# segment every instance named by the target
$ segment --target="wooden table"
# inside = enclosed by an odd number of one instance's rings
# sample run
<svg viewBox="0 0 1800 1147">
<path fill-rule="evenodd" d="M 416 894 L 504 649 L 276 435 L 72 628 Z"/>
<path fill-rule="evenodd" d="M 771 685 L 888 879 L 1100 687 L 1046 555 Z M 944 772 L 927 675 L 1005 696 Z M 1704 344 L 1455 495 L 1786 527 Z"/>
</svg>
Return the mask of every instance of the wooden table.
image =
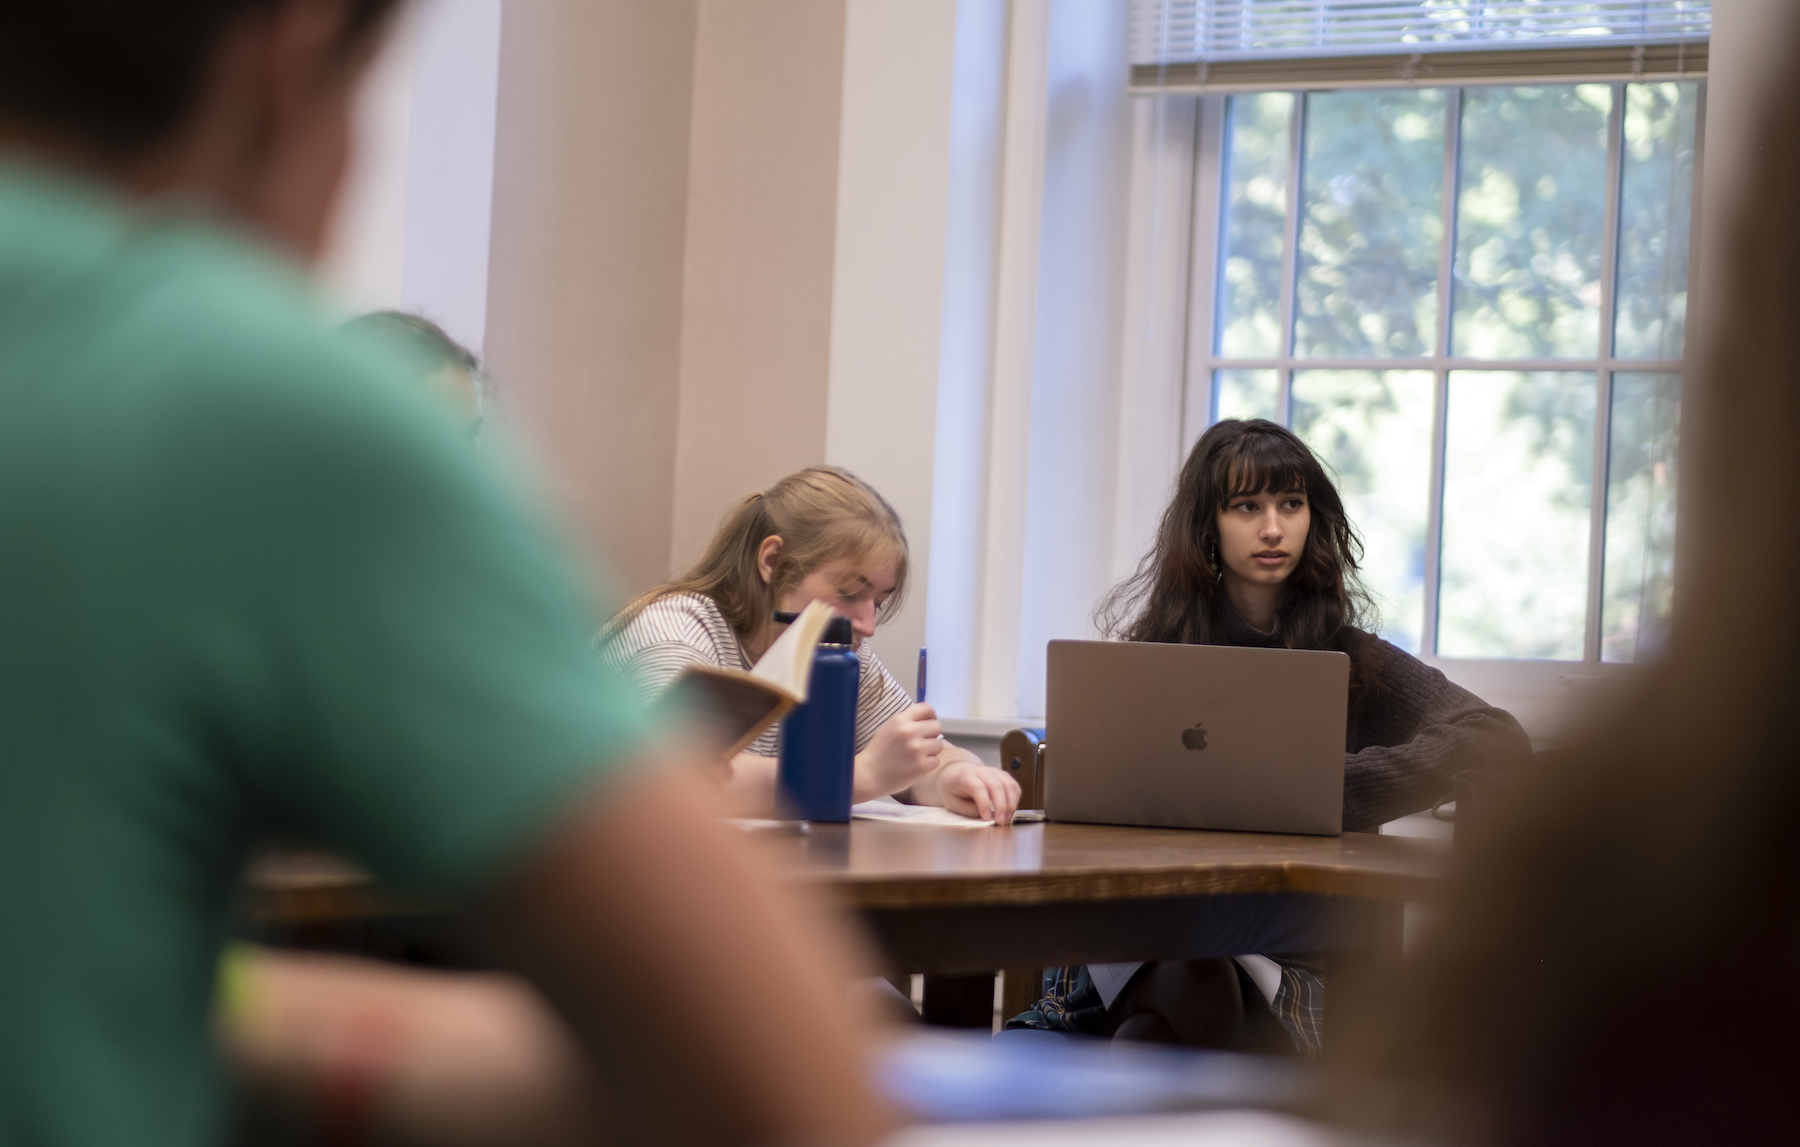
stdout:
<svg viewBox="0 0 1800 1147">
<path fill-rule="evenodd" d="M 1450 852 L 1446 842 L 1365 834 L 1319 837 L 1156 829 L 1062 823 L 980 828 L 939 827 L 860 821 L 847 825 L 814 824 L 804 836 L 761 838 L 796 880 L 822 886 L 863 920 L 894 973 L 925 973 L 943 986 L 964 975 L 970 1023 L 984 976 L 991 999 L 993 971 L 1121 960 L 1212 957 L 1251 953 L 1356 951 L 1398 953 L 1401 903 L 1437 901 L 1447 893 Z M 251 874 L 255 916 L 266 922 L 302 926 L 395 913 L 428 914 L 429 905 L 389 903 L 357 870 L 329 861 L 290 857 L 264 863 Z"/>
<path fill-rule="evenodd" d="M 1034 824 L 995 828 L 946 828 L 857 821 L 850 825 L 813 825 L 806 836 L 769 842 L 807 881 L 823 883 L 861 914 L 897 971 L 940 973 L 971 972 L 1013 966 L 1338 949 L 1373 943 L 1374 904 L 1440 900 L 1447 890 L 1449 851 L 1445 842 L 1363 834 L 1323 837 L 1155 829 L 1083 824 Z"/>
</svg>

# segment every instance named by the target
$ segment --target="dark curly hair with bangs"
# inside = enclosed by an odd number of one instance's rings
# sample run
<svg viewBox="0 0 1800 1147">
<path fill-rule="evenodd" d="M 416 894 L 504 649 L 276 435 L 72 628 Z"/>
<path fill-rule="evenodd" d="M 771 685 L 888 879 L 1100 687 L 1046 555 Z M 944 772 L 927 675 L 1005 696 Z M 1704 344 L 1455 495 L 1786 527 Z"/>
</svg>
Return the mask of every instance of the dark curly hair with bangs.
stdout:
<svg viewBox="0 0 1800 1147">
<path fill-rule="evenodd" d="M 1299 565 L 1283 584 L 1277 615 L 1282 642 L 1289 648 L 1344 651 L 1357 660 L 1358 647 L 1368 636 L 1360 627 L 1372 621 L 1373 607 L 1356 579 L 1363 548 L 1339 495 L 1318 457 L 1293 432 L 1266 420 L 1224 420 L 1213 425 L 1197 442 L 1182 468 L 1153 545 L 1131 577 L 1112 590 L 1096 612 L 1096 623 L 1106 637 L 1138 642 L 1224 644 L 1220 626 L 1227 599 L 1219 562 L 1218 514 L 1233 497 L 1261 493 L 1304 493 L 1310 508 L 1311 525 Z"/>
</svg>

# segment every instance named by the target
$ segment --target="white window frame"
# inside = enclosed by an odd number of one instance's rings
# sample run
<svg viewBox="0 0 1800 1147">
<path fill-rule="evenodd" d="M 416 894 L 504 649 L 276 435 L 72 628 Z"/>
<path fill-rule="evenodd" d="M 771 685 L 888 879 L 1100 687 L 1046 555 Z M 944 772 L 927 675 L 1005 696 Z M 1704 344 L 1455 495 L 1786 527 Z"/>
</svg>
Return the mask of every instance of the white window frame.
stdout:
<svg viewBox="0 0 1800 1147">
<path fill-rule="evenodd" d="M 1625 81 L 1617 76 L 1539 78 L 1538 83 L 1607 82 L 1615 91 L 1608 140 L 1601 346 L 1594 359 L 1471 359 L 1447 354 L 1452 299 L 1442 296 L 1434 354 L 1406 359 L 1294 358 L 1291 341 L 1303 137 L 1300 129 L 1305 90 L 1327 90 L 1327 85 L 1263 85 L 1243 91 L 1295 91 L 1282 293 L 1283 353 L 1265 360 L 1222 356 L 1213 352 L 1226 100 L 1234 91 L 1139 96 L 1132 153 L 1132 198 L 1123 376 L 1125 402 L 1148 406 L 1171 392 L 1180 396 L 1177 410 L 1160 407 L 1162 425 L 1179 425 L 1181 459 L 1211 422 L 1213 371 L 1224 368 L 1277 369 L 1281 418 L 1285 423 L 1294 369 L 1431 370 L 1435 379 L 1422 660 L 1488 700 L 1512 710 L 1540 742 L 1554 741 L 1584 704 L 1635 677 L 1639 667 L 1599 661 L 1607 448 L 1610 432 L 1612 374 L 1616 371 L 1683 373 L 1681 360 L 1618 360 L 1611 357 Z M 1462 369 L 1596 371 L 1595 484 L 1590 530 L 1588 604 L 1582 661 L 1455 659 L 1436 656 L 1447 372 Z M 1369 83 L 1333 86 L 1444 88 L 1448 97 L 1445 188 L 1455 189 L 1461 92 L 1471 87 L 1531 83 L 1522 76 L 1455 83 Z M 1134 494 L 1140 506 L 1154 481 L 1149 474 L 1121 473 L 1119 554 L 1128 555 L 1131 535 L 1147 546 L 1153 521 L 1128 506 Z M 1122 422 L 1121 459 L 1168 456 L 1154 417 Z M 1690 279 L 1698 265 L 1699 176 L 1704 160 L 1705 114 L 1704 75 L 1668 76 L 1702 83 L 1696 135 L 1696 186 L 1690 234 Z M 1185 330 L 1185 354 L 1146 353 L 1145 331 Z M 1439 283 L 1447 283 L 1453 251 L 1455 195 L 1446 192 Z M 1191 237 L 1172 260 L 1167 244 L 1176 233 Z M 1166 498 L 1173 474 L 1164 472 L 1159 493 Z"/>
</svg>

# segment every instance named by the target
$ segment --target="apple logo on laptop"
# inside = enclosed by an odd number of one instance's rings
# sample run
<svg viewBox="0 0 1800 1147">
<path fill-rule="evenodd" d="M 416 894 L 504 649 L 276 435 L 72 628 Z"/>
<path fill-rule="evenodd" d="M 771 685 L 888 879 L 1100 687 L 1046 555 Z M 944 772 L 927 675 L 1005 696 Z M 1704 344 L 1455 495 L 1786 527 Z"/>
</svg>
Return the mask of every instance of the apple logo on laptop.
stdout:
<svg viewBox="0 0 1800 1147">
<path fill-rule="evenodd" d="M 1183 730 L 1181 737 L 1182 743 L 1186 749 L 1194 751 L 1204 751 L 1207 747 L 1206 732 L 1203 726 L 1203 722 L 1196 722 L 1195 726 Z"/>
</svg>

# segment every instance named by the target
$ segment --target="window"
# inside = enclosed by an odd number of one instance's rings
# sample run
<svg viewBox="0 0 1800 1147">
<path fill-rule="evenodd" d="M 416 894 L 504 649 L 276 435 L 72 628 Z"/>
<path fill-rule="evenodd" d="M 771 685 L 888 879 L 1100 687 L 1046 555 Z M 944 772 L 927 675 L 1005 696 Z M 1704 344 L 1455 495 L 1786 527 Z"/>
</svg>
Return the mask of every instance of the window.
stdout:
<svg viewBox="0 0 1800 1147">
<path fill-rule="evenodd" d="M 1387 634 L 1553 741 L 1581 705 L 1657 650 L 1668 612 L 1692 187 L 1699 164 L 1711 8 L 1700 0 L 1126 0 L 1006 6 L 1004 81 L 988 85 L 998 118 L 968 139 L 969 155 L 988 156 L 968 218 L 982 220 L 967 294 L 945 308 L 945 332 L 981 329 L 955 370 L 941 370 L 927 631 L 948 712 L 1000 719 L 1042 715 L 1045 640 L 1093 636 L 1092 608 L 1148 551 L 1185 451 L 1215 415 L 1265 413 L 1296 427 L 1335 465 L 1367 545 L 1365 570 Z"/>
<path fill-rule="evenodd" d="M 1633 662 L 1655 654 L 1666 630 L 1671 592 L 1675 479 L 1690 226 L 1703 84 L 1693 81 L 1245 92 L 1203 100 L 1200 170 L 1216 172 L 1217 223 L 1196 219 L 1196 276 L 1211 287 L 1210 323 L 1188 392 L 1208 404 L 1206 420 L 1262 416 L 1291 426 L 1333 466 L 1366 546 L 1365 583 L 1378 600 L 1383 636 L 1412 651 L 1452 658 Z"/>
</svg>

